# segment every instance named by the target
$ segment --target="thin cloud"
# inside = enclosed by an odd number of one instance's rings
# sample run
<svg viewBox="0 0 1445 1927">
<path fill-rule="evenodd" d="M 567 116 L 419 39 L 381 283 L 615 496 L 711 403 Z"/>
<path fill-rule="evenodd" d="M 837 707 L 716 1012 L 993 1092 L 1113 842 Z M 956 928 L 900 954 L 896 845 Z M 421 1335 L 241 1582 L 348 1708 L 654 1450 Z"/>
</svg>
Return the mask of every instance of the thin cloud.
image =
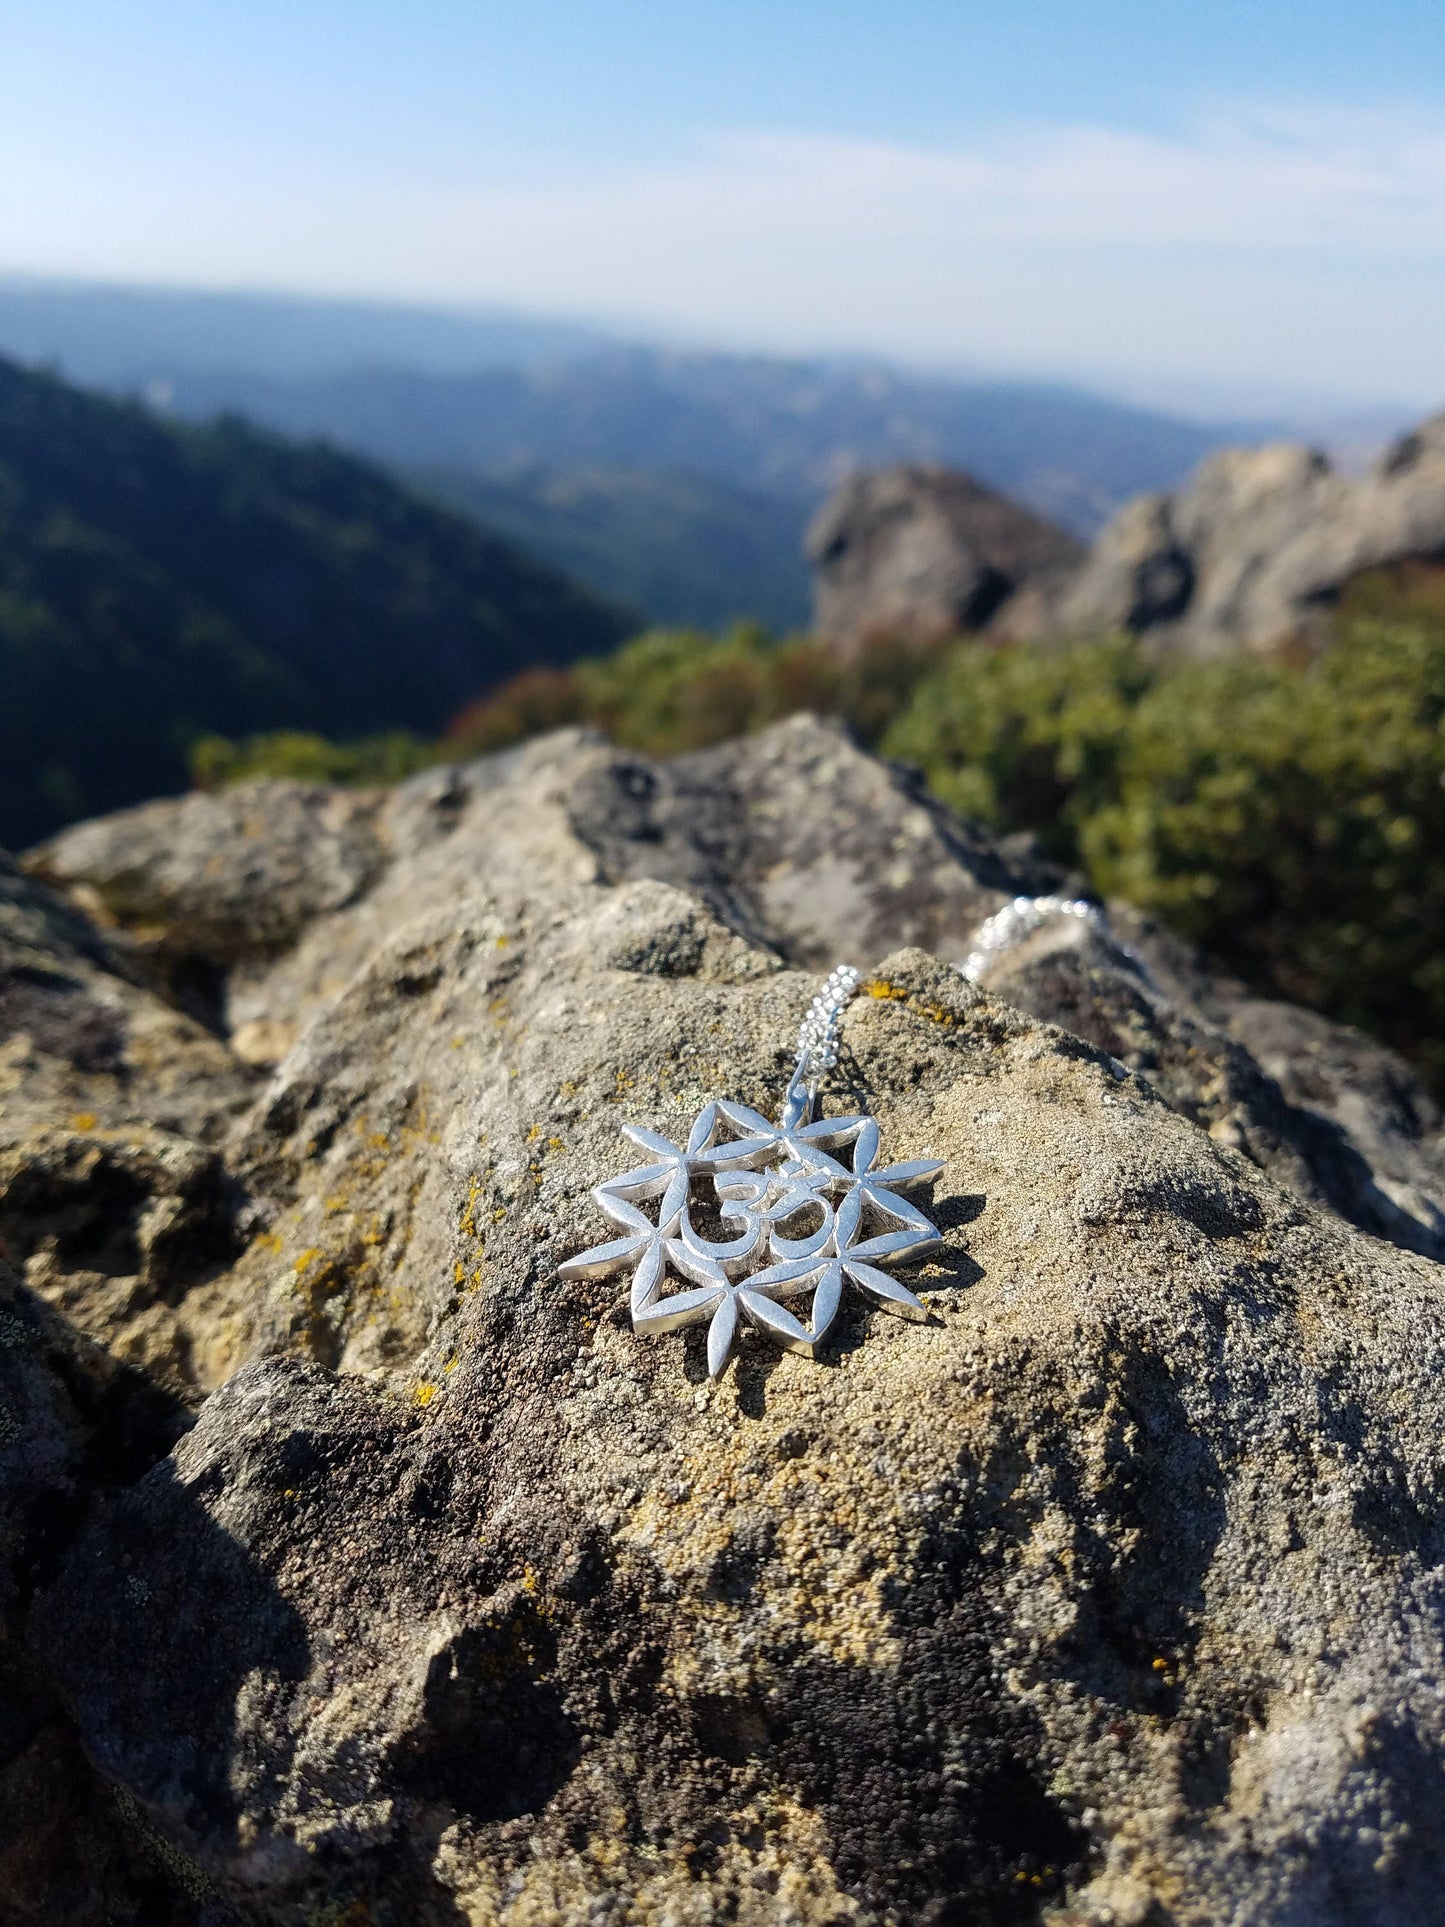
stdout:
<svg viewBox="0 0 1445 1927">
<path fill-rule="evenodd" d="M 476 215 L 501 215 L 645 234 L 685 217 L 731 241 L 747 236 L 948 238 L 955 242 L 1322 250 L 1440 257 L 1445 251 L 1445 124 L 1369 115 L 1257 110 L 1207 121 L 1187 134 L 1162 136 L 1090 126 L 1034 127 L 951 151 L 833 138 L 763 134 L 726 135 L 685 165 L 545 188 L 483 193 L 473 205 Z"/>
<path fill-rule="evenodd" d="M 1439 397 L 1445 376 L 1445 119 L 1257 106 L 1215 114 L 1171 135 L 1088 125 L 1015 127 L 945 149 L 754 131 L 714 136 L 671 162 L 626 169 L 396 184 L 344 175 L 320 161 L 309 178 L 252 167 L 204 173 L 132 157 L 110 169 L 32 169 L 33 192 L 0 200 L 0 264 L 49 271 L 555 308 L 763 348 L 855 348 L 1016 368 L 1155 370 L 1309 383 L 1359 394 Z"/>
</svg>

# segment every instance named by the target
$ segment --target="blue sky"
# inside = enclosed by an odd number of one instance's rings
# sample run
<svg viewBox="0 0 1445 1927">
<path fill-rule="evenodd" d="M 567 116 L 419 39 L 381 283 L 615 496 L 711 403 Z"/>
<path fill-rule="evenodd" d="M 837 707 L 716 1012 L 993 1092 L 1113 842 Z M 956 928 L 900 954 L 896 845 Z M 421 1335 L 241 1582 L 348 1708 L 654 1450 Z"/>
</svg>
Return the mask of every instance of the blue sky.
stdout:
<svg viewBox="0 0 1445 1927">
<path fill-rule="evenodd" d="M 1445 5 L 1331 0 L 979 5 L 913 0 L 715 5 L 353 0 L 5 0 L 0 89 L 0 270 L 508 305 L 607 319 L 638 332 L 771 348 L 856 348 L 951 365 L 1088 375 L 1121 384 L 1196 383 L 1201 393 L 1294 387 L 1350 397 L 1445 403 Z"/>
</svg>

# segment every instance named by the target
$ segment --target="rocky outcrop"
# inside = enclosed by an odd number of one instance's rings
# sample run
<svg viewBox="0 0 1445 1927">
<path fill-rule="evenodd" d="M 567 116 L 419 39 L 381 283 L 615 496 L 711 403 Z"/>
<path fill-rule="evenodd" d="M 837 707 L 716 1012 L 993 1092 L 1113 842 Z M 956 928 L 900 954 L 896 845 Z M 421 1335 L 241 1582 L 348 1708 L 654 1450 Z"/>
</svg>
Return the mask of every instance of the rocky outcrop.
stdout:
<svg viewBox="0 0 1445 1927">
<path fill-rule="evenodd" d="M 1024 590 L 1034 597 L 1054 589 L 1083 559 L 1083 547 L 1064 531 L 958 472 L 935 465 L 917 464 L 855 474 L 841 486 L 819 512 L 807 532 L 806 551 L 815 571 L 815 629 L 844 648 L 856 648 L 872 637 L 925 641 L 981 629 Z"/>
<path fill-rule="evenodd" d="M 1428 1252 L 1442 1167 L 1438 1120 L 1402 1065 L 1347 1032 L 1246 998 L 1142 922 L 1043 929 L 973 986 L 951 968 L 985 914 L 1058 878 L 968 830 L 831 729 L 801 718 L 750 742 L 659 766 L 574 731 L 368 799 L 274 784 L 159 806 L 58 839 L 10 877 L 5 983 L 45 979 L 47 1003 L 4 1003 L 0 1360 L 0 1672 L 19 1681 L 0 1729 L 0 1911 L 49 1923 L 463 1921 L 1278 1923 L 1433 1922 L 1445 1866 L 1434 1821 L 1444 1770 L 1439 1441 L 1445 1421 L 1445 1270 Z M 751 1344 L 714 1384 L 695 1338 L 636 1339 L 612 1284 L 557 1276 L 598 1231 L 589 1188 L 628 1159 L 622 1120 L 675 1134 L 713 1094 L 776 1107 L 816 966 L 844 954 L 873 972 L 848 1014 L 830 1108 L 866 1101 L 891 1156 L 945 1159 L 930 1207 L 944 1247 L 912 1277 L 931 1319 L 907 1324 L 853 1304 L 819 1364 Z M 108 1051 L 87 1057 L 74 1026 L 94 1007 L 112 1014 Z M 291 823 L 353 825 L 356 861 Z M 194 1015 L 175 1009 L 192 955 L 210 972 Z M 261 907 L 284 884 L 284 930 Z"/>
<path fill-rule="evenodd" d="M 1351 579 L 1368 568 L 1414 559 L 1445 560 L 1445 416 L 1436 417 L 1389 449 L 1368 474 L 1355 481 L 1336 474 L 1322 455 L 1292 445 L 1226 450 L 1208 460 L 1177 494 L 1144 496 L 1126 506 L 1099 538 L 1087 562 L 1036 627 L 1088 634 L 1125 628 L 1197 656 L 1264 648 L 1317 635 L 1322 617 Z"/>
<path fill-rule="evenodd" d="M 806 547 L 815 570 L 815 628 L 845 648 L 871 637 L 926 640 L 981 630 L 1001 641 L 1131 631 L 1183 653 L 1206 656 L 1319 640 L 1326 615 L 1350 582 L 1367 569 L 1405 562 L 1445 562 L 1445 418 L 1442 414 L 1397 442 L 1358 480 L 1337 474 L 1322 454 L 1293 444 L 1227 449 L 1208 458 L 1180 491 L 1139 496 L 1118 513 L 1087 554 L 1072 538 L 951 470 L 919 466 L 858 474 L 837 491 L 811 526 Z"/>
</svg>

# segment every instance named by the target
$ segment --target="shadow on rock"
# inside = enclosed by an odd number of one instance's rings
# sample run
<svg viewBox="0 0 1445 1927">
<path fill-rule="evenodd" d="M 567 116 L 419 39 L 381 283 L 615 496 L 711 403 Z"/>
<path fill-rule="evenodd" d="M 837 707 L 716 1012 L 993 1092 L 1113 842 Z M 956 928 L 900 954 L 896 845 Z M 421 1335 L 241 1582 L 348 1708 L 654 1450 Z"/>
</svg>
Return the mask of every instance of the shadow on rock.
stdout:
<svg viewBox="0 0 1445 1927">
<path fill-rule="evenodd" d="M 920 1927 L 995 1927 L 1037 1919 L 1042 1903 L 1077 1875 L 1087 1855 L 1086 1837 L 1048 1790 L 1042 1731 L 1030 1710 L 998 1689 L 998 1655 L 1005 1642 L 983 1585 L 983 1561 L 971 1539 L 944 1530 L 922 1546 L 918 1578 L 896 1589 L 890 1605 L 901 1657 L 885 1688 L 864 1690 L 856 1669 L 820 1658 L 795 1670 L 771 1717 L 771 1761 L 818 1810 L 828 1829 L 835 1872 L 872 1918 L 906 1920 Z"/>
<path fill-rule="evenodd" d="M 31 1637 L 75 1712 L 86 1750 L 104 1775 L 127 1791 L 166 1837 L 206 1867 L 224 1866 L 269 1884 L 278 1869 L 246 1866 L 249 1846 L 239 1825 L 242 1808 L 254 1815 L 278 1795 L 291 1766 L 284 1706 L 309 1672 L 309 1646 L 303 1621 L 244 1546 L 208 1514 L 201 1484 L 183 1484 L 169 1458 L 115 1499 L 79 1541 L 32 1614 Z M 244 1696 L 251 1703 L 249 1743 L 241 1744 L 238 1706 Z M 270 1701 L 278 1717 L 258 1719 L 259 1703 Z"/>
</svg>

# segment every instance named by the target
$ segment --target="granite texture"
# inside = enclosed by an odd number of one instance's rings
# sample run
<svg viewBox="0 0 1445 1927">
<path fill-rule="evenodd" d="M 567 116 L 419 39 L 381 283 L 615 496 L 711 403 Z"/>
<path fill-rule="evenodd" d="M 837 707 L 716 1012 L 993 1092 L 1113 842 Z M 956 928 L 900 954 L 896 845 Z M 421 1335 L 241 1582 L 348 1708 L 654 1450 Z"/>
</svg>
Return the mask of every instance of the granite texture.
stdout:
<svg viewBox="0 0 1445 1927">
<path fill-rule="evenodd" d="M 728 750 L 657 766 L 576 731 L 365 798 L 269 784 L 86 825 L 0 874 L 0 1912 L 54 1927 L 292 1923 L 1180 1923 L 1433 1923 L 1442 1879 L 1445 1274 L 1438 1260 L 1439 1122 L 1398 1060 L 1318 1018 L 1250 1000 L 1145 923 L 1043 931 L 973 987 L 947 963 L 1007 896 L 1058 882 L 1025 851 L 996 849 L 828 728 L 803 718 Z M 589 1188 L 629 1159 L 622 1120 L 677 1134 L 711 1095 L 776 1107 L 817 970 L 845 955 L 865 967 L 828 1108 L 868 1104 L 890 1156 L 945 1159 L 930 1205 L 946 1243 L 911 1279 L 932 1316 L 912 1325 L 852 1303 L 819 1363 L 750 1340 L 712 1384 L 695 1334 L 637 1340 L 613 1283 L 560 1281 L 557 1265 L 598 1236 Z"/>
</svg>

